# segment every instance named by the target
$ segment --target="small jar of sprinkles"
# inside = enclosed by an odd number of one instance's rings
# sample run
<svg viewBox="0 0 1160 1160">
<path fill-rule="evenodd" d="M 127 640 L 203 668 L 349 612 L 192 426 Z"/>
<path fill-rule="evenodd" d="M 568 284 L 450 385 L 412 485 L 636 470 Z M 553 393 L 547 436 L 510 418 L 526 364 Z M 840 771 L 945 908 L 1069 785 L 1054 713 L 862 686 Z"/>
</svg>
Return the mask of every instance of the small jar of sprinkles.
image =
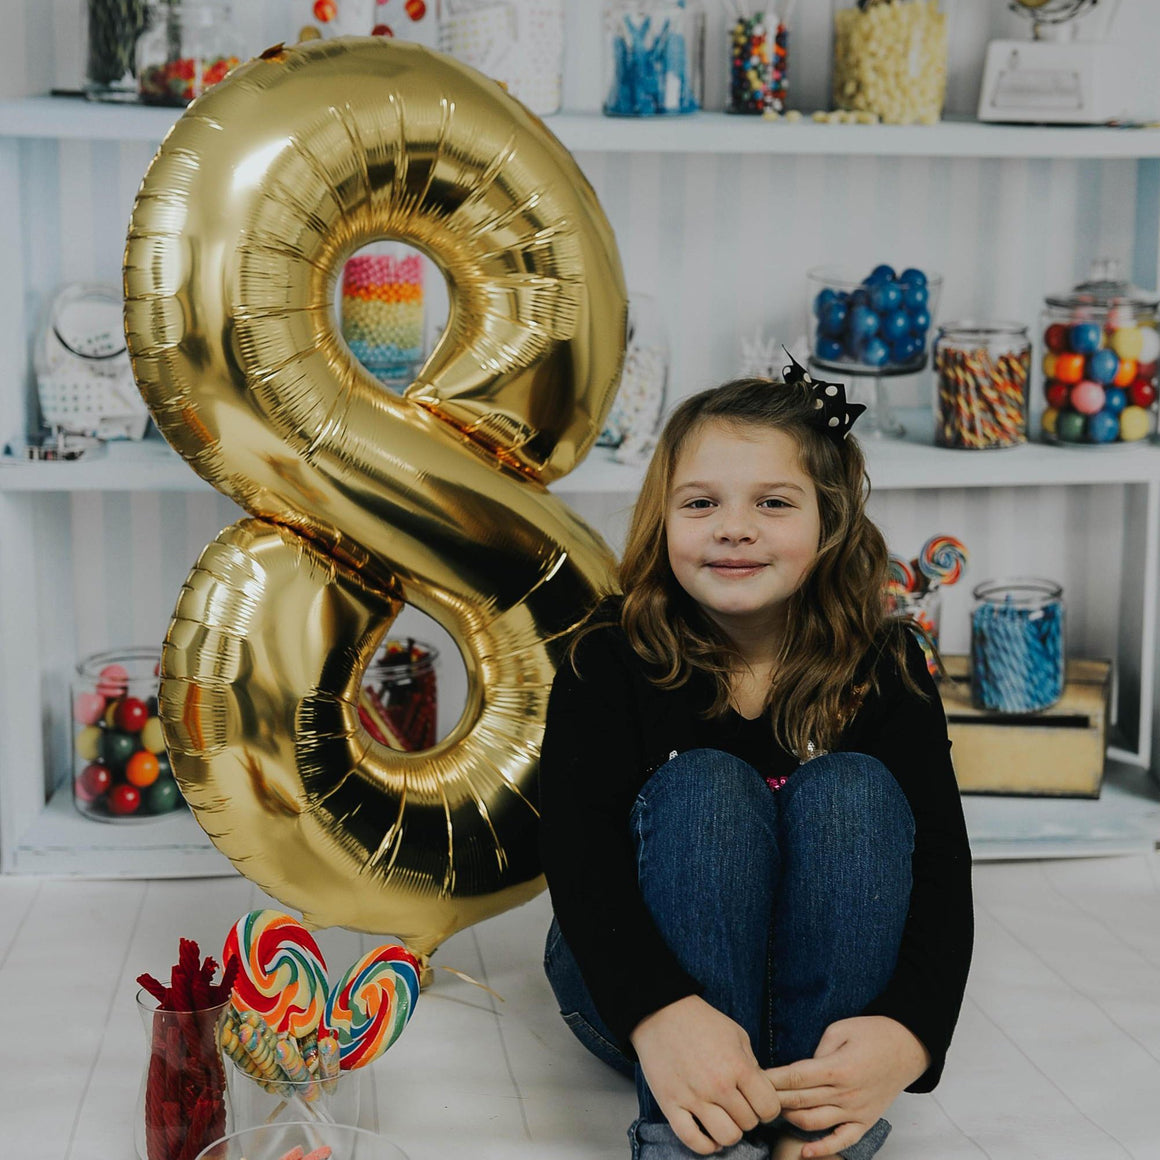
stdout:
<svg viewBox="0 0 1160 1160">
<path fill-rule="evenodd" d="M 974 604 L 971 620 L 971 689 L 974 706 L 995 712 L 1017 714 L 1039 712 L 1056 703 L 1062 695 L 1065 681 L 1062 586 L 1050 580 L 1033 578 L 1009 578 L 987 581 L 973 589 Z"/>
</svg>

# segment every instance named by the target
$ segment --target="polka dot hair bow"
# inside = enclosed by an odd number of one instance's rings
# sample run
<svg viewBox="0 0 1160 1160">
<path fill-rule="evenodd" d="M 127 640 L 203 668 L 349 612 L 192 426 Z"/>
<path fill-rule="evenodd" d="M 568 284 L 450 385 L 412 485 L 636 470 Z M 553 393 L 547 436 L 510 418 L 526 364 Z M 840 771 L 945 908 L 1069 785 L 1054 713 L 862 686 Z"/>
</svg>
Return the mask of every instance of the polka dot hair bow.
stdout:
<svg viewBox="0 0 1160 1160">
<path fill-rule="evenodd" d="M 836 445 L 841 446 L 857 418 L 866 410 L 866 405 L 846 402 L 845 385 L 816 380 L 785 350 L 791 365 L 783 369 L 783 375 L 786 383 L 809 385 L 814 402 L 815 411 L 812 421 L 813 425 L 828 436 Z"/>
</svg>

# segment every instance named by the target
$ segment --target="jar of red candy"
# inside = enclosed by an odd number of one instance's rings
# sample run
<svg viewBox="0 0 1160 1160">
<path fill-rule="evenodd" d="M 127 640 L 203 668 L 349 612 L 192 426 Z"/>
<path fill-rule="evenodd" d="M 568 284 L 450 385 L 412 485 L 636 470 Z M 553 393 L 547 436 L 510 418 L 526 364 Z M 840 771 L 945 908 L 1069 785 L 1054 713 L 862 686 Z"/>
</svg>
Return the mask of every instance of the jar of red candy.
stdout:
<svg viewBox="0 0 1160 1160">
<path fill-rule="evenodd" d="M 137 43 L 136 58 L 139 99 L 148 104 L 184 106 L 221 79 L 246 56 L 228 5 L 208 0 L 181 3 L 149 3 L 145 28 Z"/>
<path fill-rule="evenodd" d="M 726 112 L 737 114 L 760 114 L 784 111 L 787 91 L 788 35 L 785 4 L 766 3 L 761 0 L 735 0 L 729 6 L 726 42 L 729 65 L 729 88 Z"/>
<path fill-rule="evenodd" d="M 158 716 L 159 649 L 139 648 L 93 654 L 79 663 L 72 683 L 71 698 L 73 728 L 72 761 L 73 800 L 81 814 L 104 822 L 134 822 L 152 819 L 183 808 L 185 803 L 174 780 Z"/>
<path fill-rule="evenodd" d="M 1093 264 L 1090 278 L 1067 292 L 1047 297 L 1043 319 L 1044 334 L 1043 379 L 1047 406 L 1041 419 L 1044 436 L 1049 441 L 1069 445 L 1102 445 L 1140 441 L 1156 431 L 1157 363 L 1160 353 L 1160 333 L 1157 329 L 1158 296 L 1121 280 L 1116 262 L 1105 260 Z"/>
<path fill-rule="evenodd" d="M 429 645 L 412 639 L 402 640 L 387 640 L 365 673 L 359 699 L 359 716 L 363 725 L 375 740 L 390 748 L 402 751 L 417 751 L 433 747 L 437 740 L 437 693 L 436 670 L 438 651 Z"/>
</svg>

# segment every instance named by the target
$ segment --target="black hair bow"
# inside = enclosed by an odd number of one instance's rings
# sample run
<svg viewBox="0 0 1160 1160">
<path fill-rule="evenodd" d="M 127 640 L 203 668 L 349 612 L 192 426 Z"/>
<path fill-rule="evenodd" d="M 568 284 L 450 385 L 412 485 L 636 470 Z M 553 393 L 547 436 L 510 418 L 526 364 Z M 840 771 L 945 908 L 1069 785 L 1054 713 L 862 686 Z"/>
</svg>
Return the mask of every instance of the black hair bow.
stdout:
<svg viewBox="0 0 1160 1160">
<path fill-rule="evenodd" d="M 814 427 L 828 436 L 837 446 L 841 446 L 856 420 L 866 409 L 865 404 L 847 403 L 844 384 L 816 380 L 785 350 L 791 365 L 783 369 L 785 383 L 809 385 L 815 409 L 810 421 Z"/>
</svg>

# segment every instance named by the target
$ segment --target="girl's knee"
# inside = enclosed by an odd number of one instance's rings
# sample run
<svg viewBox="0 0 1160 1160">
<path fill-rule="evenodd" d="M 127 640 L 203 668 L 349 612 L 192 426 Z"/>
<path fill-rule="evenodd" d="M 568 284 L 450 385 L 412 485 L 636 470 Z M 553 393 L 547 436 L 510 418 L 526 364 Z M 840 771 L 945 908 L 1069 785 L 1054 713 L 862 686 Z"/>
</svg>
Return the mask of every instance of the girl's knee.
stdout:
<svg viewBox="0 0 1160 1160">
<path fill-rule="evenodd" d="M 888 827 L 913 838 L 914 819 L 905 795 L 894 777 L 883 763 L 873 756 L 852 752 L 836 752 L 814 758 L 794 772 L 782 792 L 783 816 L 788 815 L 808 824 L 824 821 L 829 828 L 839 818 L 847 818 L 878 831 Z"/>
<path fill-rule="evenodd" d="M 673 755 L 653 773 L 638 794 L 638 800 L 654 804 L 667 799 L 722 801 L 749 794 L 769 794 L 769 790 L 760 774 L 748 763 L 732 754 L 713 749 L 694 749 Z"/>
</svg>

